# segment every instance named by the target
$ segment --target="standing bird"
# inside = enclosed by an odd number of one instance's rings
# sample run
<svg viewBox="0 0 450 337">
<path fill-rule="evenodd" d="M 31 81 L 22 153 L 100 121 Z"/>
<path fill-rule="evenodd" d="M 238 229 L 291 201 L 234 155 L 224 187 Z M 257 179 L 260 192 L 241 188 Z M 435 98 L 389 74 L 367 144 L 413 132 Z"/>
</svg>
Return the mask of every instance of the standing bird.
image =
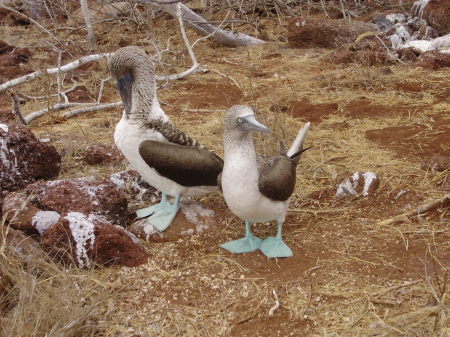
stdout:
<svg viewBox="0 0 450 337">
<path fill-rule="evenodd" d="M 217 178 L 223 167 L 223 160 L 206 149 L 196 141 L 185 133 L 176 128 L 161 108 L 156 96 L 156 84 L 152 59 L 140 48 L 133 46 L 129 46 L 117 50 L 108 62 L 111 76 L 117 80 L 117 84 L 124 107 L 123 115 L 115 130 L 114 139 L 117 146 L 132 166 L 143 178 L 148 183 L 162 192 L 162 199 L 160 203 L 137 211 L 137 218 L 150 217 L 146 220 L 161 231 L 165 230 L 173 220 L 179 209 L 180 196 L 190 197 L 210 193 L 217 189 Z M 168 194 L 176 199 L 173 204 L 167 199 Z"/>
<path fill-rule="evenodd" d="M 245 221 L 246 229 L 246 236 L 241 239 L 222 244 L 221 247 L 235 253 L 251 252 L 259 248 L 268 258 L 293 256 L 292 250 L 282 241 L 282 229 L 290 199 L 295 187 L 296 177 L 296 169 L 302 152 L 306 150 L 303 145 L 310 123 L 305 124 L 287 153 L 280 142 L 281 154 L 277 156 L 266 157 L 258 155 L 255 151 L 251 131 L 270 132 L 268 128 L 257 121 L 251 108 L 246 106 L 234 106 L 228 112 L 224 120 L 224 167 L 222 173 L 219 177 L 225 201 L 232 212 Z M 269 237 L 262 241 L 251 233 L 251 224 L 272 221 L 277 220 L 278 230 L 276 237 Z"/>
</svg>

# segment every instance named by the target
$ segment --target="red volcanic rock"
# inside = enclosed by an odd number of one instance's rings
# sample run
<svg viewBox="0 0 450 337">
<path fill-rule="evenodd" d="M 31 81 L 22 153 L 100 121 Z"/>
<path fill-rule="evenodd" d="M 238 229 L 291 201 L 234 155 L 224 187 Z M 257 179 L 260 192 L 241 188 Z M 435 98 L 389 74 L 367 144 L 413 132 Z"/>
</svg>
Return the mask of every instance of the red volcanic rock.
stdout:
<svg viewBox="0 0 450 337">
<path fill-rule="evenodd" d="M 33 202 L 38 208 L 42 209 L 55 211 L 65 216 L 68 212 L 79 212 L 90 215 L 94 215 L 109 223 L 125 226 L 127 219 L 127 200 L 124 194 L 117 189 L 115 185 L 108 180 L 92 177 L 86 177 L 84 178 L 59 180 L 46 182 L 39 182 L 28 186 L 26 189 L 27 194 L 35 195 Z"/>
<path fill-rule="evenodd" d="M 109 163 L 123 159 L 123 157 L 118 149 L 114 146 L 110 145 L 97 144 L 93 144 L 88 146 L 84 149 L 83 161 L 87 164 L 92 165 Z"/>
<path fill-rule="evenodd" d="M 427 51 L 422 53 L 419 58 L 416 64 L 416 66 L 431 70 L 437 70 L 444 67 L 450 67 L 450 54 L 445 54 L 440 52 L 436 50 L 431 50 L 433 51 Z"/>
<path fill-rule="evenodd" d="M 11 227 L 30 235 L 35 234 L 42 236 L 45 231 L 59 220 L 60 214 L 54 211 L 44 211 L 34 206 L 31 202 L 29 197 L 23 192 L 14 192 L 8 194 L 5 198 L 2 209 L 7 222 Z"/>
<path fill-rule="evenodd" d="M 422 18 L 426 20 L 430 26 L 436 30 L 439 35 L 444 35 L 450 33 L 450 0 L 430 0 L 423 9 L 423 13 Z"/>
<path fill-rule="evenodd" d="M 344 178 L 337 188 L 336 195 L 337 197 L 354 196 L 371 196 L 379 186 L 379 178 L 375 173 L 371 172 L 364 172 L 366 173 L 359 172 L 355 172 L 354 174 L 348 177 Z"/>
<path fill-rule="evenodd" d="M 132 234 L 121 227 L 108 224 L 96 216 L 91 214 L 88 216 L 79 212 L 69 212 L 64 218 L 45 232 L 41 240 L 41 244 L 45 251 L 65 262 L 74 263 L 81 268 L 91 266 L 92 262 L 103 265 L 112 265 L 116 264 L 131 267 L 137 266 L 146 262 L 148 257 L 139 240 Z"/>
<path fill-rule="evenodd" d="M 0 189 L 12 191 L 23 187 L 39 179 L 48 179 L 58 176 L 61 163 L 61 158 L 54 147 L 41 142 L 38 140 L 27 126 L 11 121 L 4 124 L 0 121 Z"/>
<path fill-rule="evenodd" d="M 346 20 L 338 20 L 322 19 L 309 16 L 303 16 L 293 20 L 288 26 L 288 41 L 291 46 L 299 48 L 309 48 L 313 47 L 332 48 L 348 43 L 354 42 L 357 37 L 363 33 L 368 32 L 378 32 L 379 30 L 378 26 L 374 24 L 356 21 L 350 22 Z"/>
</svg>

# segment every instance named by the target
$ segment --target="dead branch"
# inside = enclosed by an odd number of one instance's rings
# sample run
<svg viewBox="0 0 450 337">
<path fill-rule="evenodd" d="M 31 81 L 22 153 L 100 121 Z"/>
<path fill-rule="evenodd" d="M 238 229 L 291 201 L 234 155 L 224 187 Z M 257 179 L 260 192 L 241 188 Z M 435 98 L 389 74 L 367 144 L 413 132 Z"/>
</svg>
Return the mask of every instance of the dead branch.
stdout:
<svg viewBox="0 0 450 337">
<path fill-rule="evenodd" d="M 58 67 L 54 68 L 50 68 L 45 70 L 38 70 L 34 72 L 20 77 L 6 82 L 0 85 L 0 92 L 4 91 L 12 87 L 23 83 L 28 82 L 40 77 L 45 74 L 53 75 L 58 73 Z M 111 56 L 111 53 L 103 53 L 101 54 L 95 54 L 82 57 L 75 61 L 69 63 L 59 68 L 59 72 L 67 72 L 76 69 L 85 64 L 102 59 L 106 57 L 107 58 Z"/>
<path fill-rule="evenodd" d="M 409 218 L 416 215 L 420 215 L 434 209 L 441 207 L 445 207 L 450 205 L 450 193 L 441 198 L 419 206 L 410 211 L 404 213 L 382 221 L 378 222 L 377 225 L 390 225 L 396 223 L 410 222 Z"/>
<path fill-rule="evenodd" d="M 91 112 L 105 109 L 109 109 L 121 106 L 123 105 L 122 101 L 119 102 L 109 103 L 100 104 L 96 104 L 92 106 L 74 109 L 64 113 L 62 117 L 69 118 L 75 116 L 79 114 L 87 112 Z"/>
<path fill-rule="evenodd" d="M 96 52 L 97 46 L 92 22 L 92 18 L 88 7 L 87 0 L 80 0 L 80 3 L 83 15 L 86 25 L 87 31 L 87 35 L 89 46 L 90 53 L 91 52 Z"/>
<path fill-rule="evenodd" d="M 246 46 L 265 43 L 265 41 L 255 38 L 246 34 L 225 30 L 217 27 L 211 24 L 201 16 L 194 12 L 182 3 L 175 4 L 171 4 L 167 2 L 164 4 L 158 0 L 126 0 L 130 2 L 145 4 L 154 6 L 174 17 L 177 17 L 177 6 L 180 6 L 182 18 L 188 25 L 191 28 L 198 33 L 204 36 L 210 35 L 217 42 L 223 45 L 233 47 Z"/>
<path fill-rule="evenodd" d="M 40 117 L 49 111 L 54 111 L 63 110 L 71 107 L 80 106 L 90 106 L 88 107 L 94 106 L 99 104 L 94 102 L 92 103 L 83 103 L 71 102 L 67 102 L 65 103 L 57 103 L 55 104 L 51 107 L 47 107 L 33 112 L 29 114 L 25 117 L 25 121 L 28 123 L 30 122 L 36 118 Z"/>
<path fill-rule="evenodd" d="M 163 76 L 159 76 L 157 75 L 155 76 L 156 80 L 176 80 L 184 77 L 196 71 L 199 67 L 200 66 L 197 60 L 189 41 L 185 30 L 181 12 L 181 4 L 177 4 L 177 15 L 179 22 L 181 33 L 187 49 L 193 63 L 192 67 L 189 69 L 181 73 L 175 75 Z"/>
</svg>

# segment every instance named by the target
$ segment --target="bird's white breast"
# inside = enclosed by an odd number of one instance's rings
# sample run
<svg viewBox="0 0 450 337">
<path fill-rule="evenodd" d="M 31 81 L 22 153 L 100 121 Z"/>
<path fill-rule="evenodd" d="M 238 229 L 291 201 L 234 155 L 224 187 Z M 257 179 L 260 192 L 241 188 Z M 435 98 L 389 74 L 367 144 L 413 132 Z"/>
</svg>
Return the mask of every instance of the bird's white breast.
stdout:
<svg viewBox="0 0 450 337">
<path fill-rule="evenodd" d="M 145 140 L 151 140 L 163 142 L 167 142 L 167 139 L 159 132 L 155 130 L 142 127 L 135 121 L 126 118 L 124 113 L 124 115 L 115 128 L 114 139 L 117 146 L 129 162 L 132 168 L 138 172 L 142 177 L 146 181 L 152 186 L 164 193 L 172 196 L 181 195 L 188 197 L 210 193 L 218 188 L 215 186 L 206 186 L 186 187 L 162 176 L 154 169 L 148 166 L 139 153 L 139 145 Z"/>
<path fill-rule="evenodd" d="M 258 187 L 259 174 L 257 168 L 256 157 L 244 152 L 235 151 L 226 154 L 222 176 L 222 189 L 225 200 L 228 206 L 233 213 L 245 221 L 258 222 L 265 222 L 275 220 L 279 222 L 284 222 L 285 214 L 290 200 L 282 201 L 274 201 L 261 194 Z"/>
</svg>

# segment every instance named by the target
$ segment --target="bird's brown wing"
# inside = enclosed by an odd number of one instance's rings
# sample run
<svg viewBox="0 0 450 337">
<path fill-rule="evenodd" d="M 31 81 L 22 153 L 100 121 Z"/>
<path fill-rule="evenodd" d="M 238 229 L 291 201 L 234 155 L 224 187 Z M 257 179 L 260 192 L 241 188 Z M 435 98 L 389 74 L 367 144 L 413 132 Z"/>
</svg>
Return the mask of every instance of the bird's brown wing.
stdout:
<svg viewBox="0 0 450 337">
<path fill-rule="evenodd" d="M 277 201 L 285 201 L 291 196 L 295 188 L 296 178 L 296 165 L 288 156 L 277 156 L 269 157 L 257 156 L 257 162 L 259 175 L 258 186 L 260 192 L 269 199 Z"/>
<path fill-rule="evenodd" d="M 147 164 L 158 172 L 162 176 L 174 181 L 179 184 L 186 187 L 197 186 L 216 186 L 218 175 L 222 172 L 223 166 L 223 160 L 213 153 L 201 147 L 186 146 L 170 143 L 147 140 L 140 144 L 139 153 Z"/>
</svg>

